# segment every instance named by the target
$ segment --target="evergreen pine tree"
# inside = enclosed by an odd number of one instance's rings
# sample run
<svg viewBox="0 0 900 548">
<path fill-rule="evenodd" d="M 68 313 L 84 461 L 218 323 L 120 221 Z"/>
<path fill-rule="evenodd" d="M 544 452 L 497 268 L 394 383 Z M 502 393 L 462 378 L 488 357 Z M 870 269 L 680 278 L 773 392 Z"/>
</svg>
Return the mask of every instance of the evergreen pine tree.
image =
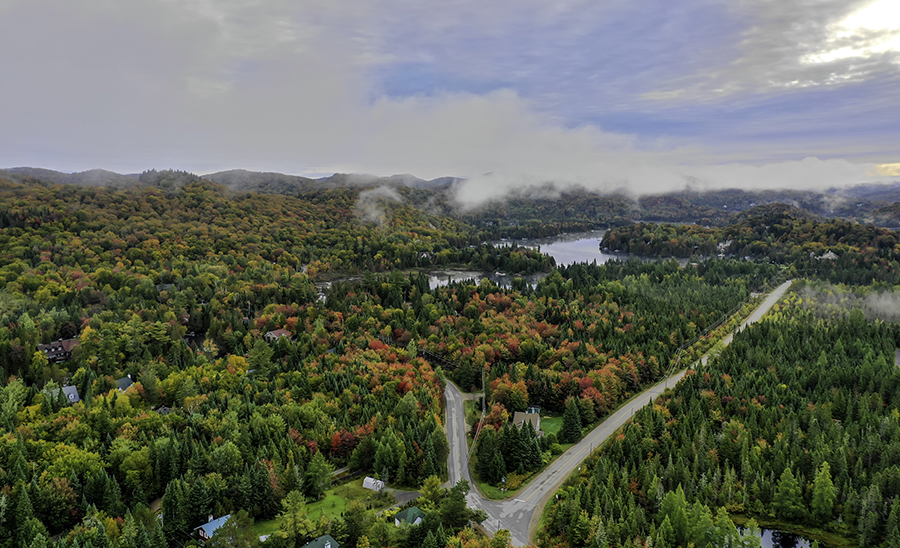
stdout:
<svg viewBox="0 0 900 548">
<path fill-rule="evenodd" d="M 663 521 L 668 520 L 674 535 L 674 543 L 672 546 L 687 544 L 686 540 L 688 535 L 687 505 L 685 495 L 680 484 L 676 491 L 667 493 L 664 497 L 661 506 L 659 516 Z"/>
<path fill-rule="evenodd" d="M 496 451 L 493 455 L 487 475 L 485 479 L 490 483 L 499 484 L 507 472 L 505 461 L 500 451 Z"/>
<path fill-rule="evenodd" d="M 28 520 L 34 518 L 34 514 L 33 509 L 27 489 L 26 484 L 20 484 L 17 495 L 15 508 L 13 513 L 15 533 L 18 546 L 26 546 L 33 540 L 33 536 L 25 538 L 29 533 L 27 525 Z"/>
<path fill-rule="evenodd" d="M 776 490 L 772 502 L 772 508 L 777 518 L 789 521 L 800 520 L 805 517 L 806 511 L 803 502 L 801 489 L 789 467 L 786 467 L 783 472 L 777 484 Z"/>
<path fill-rule="evenodd" d="M 207 522 L 211 509 L 211 500 L 207 489 L 205 479 L 199 478 L 191 485 L 189 497 L 190 522 L 188 526 L 192 528 Z"/>
<path fill-rule="evenodd" d="M 156 526 L 153 530 L 150 536 L 150 540 L 151 548 L 167 548 L 167 544 L 163 530 L 162 526 Z"/>
<path fill-rule="evenodd" d="M 144 527 L 140 524 L 138 531 L 137 537 L 135 539 L 135 548 L 152 548 L 149 537 Z"/>
<path fill-rule="evenodd" d="M 564 443 L 575 443 L 581 439 L 581 418 L 578 403 L 575 398 L 571 397 L 567 400 L 560 431 L 560 440 Z"/>
<path fill-rule="evenodd" d="M 890 512 L 887 520 L 885 529 L 887 537 L 887 543 L 890 548 L 900 548 L 900 496 L 895 496 L 892 502 Z"/>
<path fill-rule="evenodd" d="M 316 499 L 323 495 L 330 484 L 331 478 L 332 468 L 321 452 L 317 452 L 310 461 L 306 471 L 305 483 L 308 495 Z"/>
<path fill-rule="evenodd" d="M 656 533 L 656 537 L 655 548 L 674 548 L 678 546 L 673 528 L 668 516 L 666 516 Z"/>
<path fill-rule="evenodd" d="M 43 534 L 39 533 L 34 539 L 28 547 L 29 548 L 49 548 L 49 544 L 47 536 Z"/>
<path fill-rule="evenodd" d="M 831 476 L 829 463 L 825 460 L 821 465 L 819 470 L 815 478 L 811 504 L 813 516 L 819 525 L 824 525 L 831 521 L 834 507 L 836 500 L 836 493 Z"/>
</svg>

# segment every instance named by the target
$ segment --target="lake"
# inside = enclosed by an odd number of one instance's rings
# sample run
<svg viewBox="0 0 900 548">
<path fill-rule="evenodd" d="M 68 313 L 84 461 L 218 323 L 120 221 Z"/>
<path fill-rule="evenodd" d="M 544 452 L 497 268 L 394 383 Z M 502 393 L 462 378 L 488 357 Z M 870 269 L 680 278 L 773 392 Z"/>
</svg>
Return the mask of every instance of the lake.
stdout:
<svg viewBox="0 0 900 548">
<path fill-rule="evenodd" d="M 608 254 L 600 251 L 600 242 L 606 231 L 601 230 L 587 232 L 564 234 L 548 238 L 505 240 L 491 242 L 496 246 L 510 245 L 514 244 L 523 247 L 538 249 L 544 254 L 552 256 L 556 261 L 557 265 L 569 265 L 581 262 L 589 263 L 595 261 L 599 264 L 612 260 L 628 258 L 626 254 Z"/>
<path fill-rule="evenodd" d="M 588 263 L 595 261 L 599 264 L 612 260 L 625 260 L 628 254 L 609 254 L 600 251 L 600 242 L 606 231 L 597 230 L 588 232 L 572 233 L 537 239 L 504 239 L 490 243 L 494 246 L 517 246 L 538 249 L 543 253 L 553 257 L 557 265 L 562 266 L 581 262 Z M 441 270 L 428 272 L 431 288 L 447 285 L 448 283 L 470 279 L 488 278 L 499 286 L 508 287 L 516 276 L 501 272 Z M 522 277 L 533 287 L 548 274 L 538 273 Z"/>
<path fill-rule="evenodd" d="M 491 242 L 493 246 L 509 246 L 514 245 L 536 249 L 554 258 L 557 265 L 569 265 L 580 262 L 601 264 L 611 260 L 623 260 L 629 257 L 628 253 L 616 254 L 604 253 L 600 251 L 600 242 L 606 230 L 593 231 L 558 235 L 553 237 L 534 239 L 507 239 Z M 429 278 L 429 284 L 432 289 L 455 282 L 471 279 L 479 280 L 486 278 L 503 287 L 509 287 L 516 276 L 502 272 L 493 272 L 443 269 L 426 271 Z M 521 277 L 533 287 L 548 274 L 538 273 Z M 321 301 L 333 282 L 317 282 Z M 355 275 L 354 277 L 339 278 L 332 281 L 350 281 L 362 279 Z M 681 260 L 682 264 L 687 260 Z"/>
</svg>

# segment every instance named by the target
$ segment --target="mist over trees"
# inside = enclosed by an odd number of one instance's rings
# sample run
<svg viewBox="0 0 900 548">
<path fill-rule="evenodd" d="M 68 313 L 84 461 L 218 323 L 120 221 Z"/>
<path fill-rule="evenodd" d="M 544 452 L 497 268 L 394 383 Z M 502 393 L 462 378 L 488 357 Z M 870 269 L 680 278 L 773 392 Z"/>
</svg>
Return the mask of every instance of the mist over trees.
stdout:
<svg viewBox="0 0 900 548">
<path fill-rule="evenodd" d="M 779 205 L 750 210 L 719 228 L 641 223 L 611 230 L 603 244 L 641 254 L 711 257 L 692 263 L 628 260 L 561 267 L 535 249 L 486 243 L 499 235 L 538 235 L 627 221 L 634 204 L 572 192 L 561 203 L 512 201 L 466 215 L 453 215 L 445 181 L 432 185 L 406 178 L 390 193 L 376 191 L 383 182 L 273 180 L 268 194 L 239 191 L 185 172 L 149 170 L 124 187 L 76 186 L 49 181 L 50 175 L 24 171 L 0 181 L 0 546 L 182 547 L 210 516 L 233 516 L 224 533 L 231 542 L 255 545 L 249 523 L 274 519 L 281 525 L 264 546 L 297 546 L 326 533 L 348 548 L 496 546 L 466 526 L 480 516 L 465 507 L 466 483 L 441 489 L 450 448 L 444 429 L 444 382 L 485 393 L 487 410 L 472 457 L 477 480 L 509 487 L 530 477 L 627 399 L 663 376 L 681 350 L 781 276 L 800 276 L 863 287 L 810 282 L 767 321 L 739 335 L 728 349 L 640 414 L 589 462 L 548 510 L 541 546 L 708 546 L 754 542 L 734 527 L 732 515 L 828 529 L 865 546 L 889 545 L 900 537 L 896 447 L 897 375 L 892 359 L 900 338 L 890 316 L 869 313 L 893 295 L 899 252 L 894 234 L 868 225 L 816 217 Z M 422 525 L 400 529 L 358 501 L 332 520 L 308 515 L 307 505 L 322 500 L 337 469 L 374 475 L 394 487 L 421 490 Z M 477 278 L 431 288 L 427 270 L 446 267 L 511 274 L 508 287 Z M 511 423 L 514 414 L 536 406 L 561 419 L 560 431 L 546 435 Z M 641 208 L 663 208 L 672 202 L 645 200 Z M 47 348 L 66 340 L 66 356 Z M 360 204 L 373 207 L 374 217 L 360 213 Z"/>
</svg>

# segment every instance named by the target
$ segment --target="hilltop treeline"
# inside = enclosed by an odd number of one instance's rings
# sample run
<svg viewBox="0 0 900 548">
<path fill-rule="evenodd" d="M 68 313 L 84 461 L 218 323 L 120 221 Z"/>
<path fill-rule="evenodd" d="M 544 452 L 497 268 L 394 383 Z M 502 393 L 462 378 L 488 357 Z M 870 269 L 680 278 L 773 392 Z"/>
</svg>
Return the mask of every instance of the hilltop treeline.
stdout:
<svg viewBox="0 0 900 548">
<path fill-rule="evenodd" d="M 781 204 L 755 207 L 738 216 L 736 222 L 721 228 L 708 228 L 696 225 L 680 225 L 641 223 L 612 229 L 604 236 L 603 245 L 612 250 L 647 256 L 682 257 L 722 255 L 753 258 L 791 266 L 800 274 L 822 277 L 836 283 L 866 284 L 875 281 L 895 285 L 900 283 L 900 241 L 894 232 L 873 225 L 843 220 L 818 220 L 802 210 Z"/>
</svg>

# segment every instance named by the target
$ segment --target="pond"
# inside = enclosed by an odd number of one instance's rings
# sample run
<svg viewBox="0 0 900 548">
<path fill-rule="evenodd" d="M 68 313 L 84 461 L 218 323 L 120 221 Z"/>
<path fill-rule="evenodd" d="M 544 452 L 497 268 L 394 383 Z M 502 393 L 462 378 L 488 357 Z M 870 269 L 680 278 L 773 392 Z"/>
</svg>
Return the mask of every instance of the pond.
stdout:
<svg viewBox="0 0 900 548">
<path fill-rule="evenodd" d="M 766 529 L 761 529 L 761 546 L 764 548 L 810 548 L 812 544 L 810 540 L 796 534 L 783 531 Z"/>
</svg>

